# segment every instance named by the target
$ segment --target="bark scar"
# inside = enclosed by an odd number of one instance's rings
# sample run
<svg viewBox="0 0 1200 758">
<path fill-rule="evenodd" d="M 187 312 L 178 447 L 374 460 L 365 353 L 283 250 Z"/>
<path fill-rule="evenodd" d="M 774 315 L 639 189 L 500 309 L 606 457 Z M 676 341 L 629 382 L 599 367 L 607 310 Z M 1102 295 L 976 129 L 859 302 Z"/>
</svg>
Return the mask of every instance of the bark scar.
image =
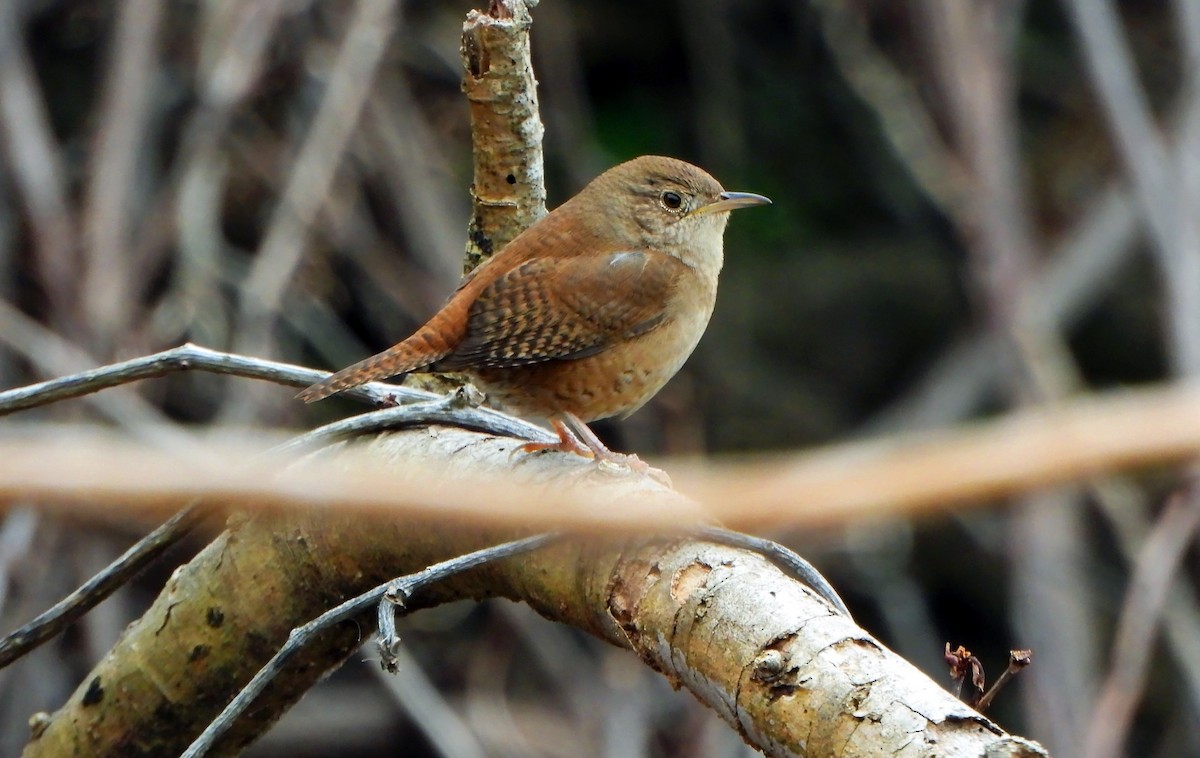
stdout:
<svg viewBox="0 0 1200 758">
<path fill-rule="evenodd" d="M 693 594 L 704 586 L 713 570 L 712 566 L 698 559 L 690 562 L 685 566 L 676 571 L 672 579 L 670 590 L 671 598 L 681 605 L 686 604 Z"/>
</svg>

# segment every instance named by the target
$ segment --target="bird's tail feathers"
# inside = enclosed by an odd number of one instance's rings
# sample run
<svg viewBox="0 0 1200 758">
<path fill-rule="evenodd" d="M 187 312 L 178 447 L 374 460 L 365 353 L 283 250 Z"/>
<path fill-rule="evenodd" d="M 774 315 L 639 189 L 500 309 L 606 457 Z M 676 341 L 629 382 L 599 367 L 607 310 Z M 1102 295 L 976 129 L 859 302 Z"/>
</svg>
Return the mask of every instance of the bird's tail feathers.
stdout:
<svg viewBox="0 0 1200 758">
<path fill-rule="evenodd" d="M 397 345 L 343 369 L 298 393 L 297 398 L 310 403 L 326 398 L 341 391 L 370 382 L 423 369 L 449 354 L 462 336 L 463 329 L 449 328 L 454 321 L 452 315 L 443 310 L 412 336 Z"/>
</svg>

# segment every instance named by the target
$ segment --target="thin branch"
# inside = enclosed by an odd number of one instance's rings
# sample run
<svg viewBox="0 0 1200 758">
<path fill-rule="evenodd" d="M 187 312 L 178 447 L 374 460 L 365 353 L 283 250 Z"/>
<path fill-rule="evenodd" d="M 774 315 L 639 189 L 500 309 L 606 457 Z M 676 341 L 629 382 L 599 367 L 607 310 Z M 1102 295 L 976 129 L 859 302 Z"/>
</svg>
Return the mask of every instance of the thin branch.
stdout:
<svg viewBox="0 0 1200 758">
<path fill-rule="evenodd" d="M 1087 745 L 1083 753 L 1094 758 L 1114 757 L 1124 754 L 1124 746 L 1137 704 L 1145 687 L 1148 667 L 1170 587 L 1177 575 L 1189 545 L 1193 543 L 1200 525 L 1200 489 L 1193 483 L 1187 491 L 1176 493 L 1141 549 L 1128 586 L 1113 646 L 1112 670 L 1102 688 L 1087 734 Z"/>
<path fill-rule="evenodd" d="M 1121 557 L 1127 566 L 1135 566 L 1153 525 L 1147 499 L 1132 481 L 1108 477 L 1093 484 L 1092 492 L 1096 504 L 1116 538 Z M 1165 609 L 1164 630 L 1180 675 L 1189 693 L 1190 710 L 1194 715 L 1200 706 L 1200 605 L 1193 590 L 1193 584 L 1185 576 L 1172 585 Z"/>
<path fill-rule="evenodd" d="M 1175 13 L 1175 22 L 1179 31 L 1180 45 L 1184 52 L 1185 68 L 1185 86 L 1191 88 L 1200 87 L 1200 5 L 1192 0 L 1176 0 L 1172 3 Z"/>
<path fill-rule="evenodd" d="M 412 231 L 411 253 L 437 284 L 440 291 L 450 291 L 458 282 L 461 272 L 460 246 L 462 242 L 461 219 L 467 210 L 461 199 L 461 188 L 451 185 L 448 162 L 442 152 L 433 127 L 426 118 L 404 77 L 396 76 L 382 85 L 382 97 L 373 98 L 367 105 L 364 126 L 373 149 L 373 158 L 380 166 L 391 192 L 394 211 L 403 221 L 406 230 Z"/>
<path fill-rule="evenodd" d="M 6 301 L 0 298 L 0 342 L 26 358 L 45 375 L 66 374 L 97 363 L 96 359 L 79 347 L 46 328 Z M 96 410 L 120 426 L 148 439 L 177 439 L 186 435 L 180 429 L 169 423 L 161 411 L 131 391 L 121 391 L 101 402 L 93 403 Z M 0 407 L 0 416 L 5 413 Z"/>
<path fill-rule="evenodd" d="M 981 712 L 986 712 L 996 697 L 1012 678 L 1028 667 L 1032 660 L 1032 654 L 1030 650 L 1010 650 L 1009 664 L 988 690 L 979 700 L 976 704 L 976 708 Z"/>
<path fill-rule="evenodd" d="M 82 303 L 86 321 L 95 340 L 109 340 L 124 332 L 134 315 L 134 302 L 130 295 L 131 283 L 135 278 L 127 252 L 134 235 L 136 173 L 146 146 L 160 25 L 167 6 L 157 0 L 130 0 L 121 4 L 112 51 L 114 58 L 107 78 L 103 121 L 98 134 L 88 190 L 84 232 L 86 254 L 84 258 Z"/>
<path fill-rule="evenodd" d="M 31 408 L 80 397 L 147 378 L 156 378 L 179 372 L 195 370 L 264 380 L 285 386 L 304 387 L 327 376 L 328 372 L 217 351 L 189 344 L 147 356 L 36 384 L 0 392 L 0 416 Z M 423 406 L 410 411 L 395 409 L 359 415 L 319 428 L 298 439 L 327 441 L 423 423 L 438 423 L 531 441 L 549 441 L 556 438 L 543 428 L 517 418 L 465 401 L 460 397 L 443 406 L 437 404 L 444 396 L 395 384 L 376 382 L 343 392 L 346 397 L 377 405 L 391 405 L 397 402 L 434 402 L 434 406 Z"/>
<path fill-rule="evenodd" d="M 1188 210 L 1187 175 L 1178 173 L 1137 78 L 1135 62 L 1120 29 L 1120 19 L 1111 0 L 1064 0 L 1080 43 L 1084 57 L 1150 234 L 1169 306 L 1164 311 L 1173 369 L 1180 375 L 1200 375 L 1200 226 Z M 1194 150 L 1193 127 L 1186 118 L 1181 145 L 1185 157 Z M 1191 86 L 1184 89 L 1189 98 L 1184 111 L 1189 113 L 1198 104 L 1190 101 L 1198 88 Z M 1186 172 L 1192 161 L 1183 161 L 1179 170 Z"/>
<path fill-rule="evenodd" d="M 199 500 L 188 505 L 57 604 L 0 640 L 0 669 L 49 640 L 109 596 L 170 547 L 184 538 L 210 512 Z M 0 393 L 0 415 L 36 405 L 42 405 L 100 389 L 177 370 L 204 367 L 220 372 L 287 381 L 301 387 L 312 380 L 299 368 L 229 355 L 187 345 L 170 351 L 27 388 Z M 464 390 L 446 397 L 437 396 L 402 407 L 352 417 L 320 427 L 268 450 L 263 456 L 278 456 L 329 444 L 364 434 L 440 423 L 496 434 L 549 442 L 557 438 L 544 429 L 490 410 L 477 410 L 478 401 L 471 402 Z M 294 381 L 297 370 L 303 373 L 299 382 Z"/>
<path fill-rule="evenodd" d="M 851 613 L 837 592 L 814 566 L 796 552 L 774 541 L 718 527 L 701 526 L 688 531 L 688 536 L 699 538 L 720 544 L 752 551 L 762 555 L 790 576 L 811 589 L 844 616 L 851 617 Z"/>
<path fill-rule="evenodd" d="M 403 647 L 397 647 L 391 652 L 398 669 L 394 675 L 382 669 L 372 669 L 378 679 L 406 715 L 408 721 L 443 758 L 486 758 L 489 754 L 467 721 L 459 715 L 447 700 L 447 696 L 425 673 L 416 657 Z"/>
<path fill-rule="evenodd" d="M 0 133 L 3 137 L 14 184 L 28 211 L 35 242 L 35 264 L 40 283 L 53 305 L 52 311 L 59 319 L 72 311 L 69 307 L 76 294 L 76 222 L 70 212 L 65 171 L 58 146 L 54 139 L 47 107 L 40 93 L 35 72 L 22 38 L 23 22 L 20 2 L 2 2 L 0 6 Z"/>
<path fill-rule="evenodd" d="M 435 564 L 421 571 L 387 582 L 341 604 L 292 631 L 283 647 L 275 654 L 187 749 L 181 758 L 197 758 L 206 754 L 213 745 L 233 724 L 284 668 L 289 660 L 322 631 L 363 614 L 375 605 L 386 604 L 393 615 L 406 613 L 404 601 L 429 585 L 489 562 L 538 549 L 559 538 L 556 534 L 542 534 L 482 549 Z M 394 645 L 394 638 L 385 644 Z M 384 599 L 389 596 L 397 600 Z"/>
<path fill-rule="evenodd" d="M 0 392 L 0 416 L 31 408 L 89 395 L 99 391 L 143 379 L 160 377 L 184 371 L 197 370 L 264 380 L 285 386 L 304 387 L 327 376 L 329 372 L 217 351 L 190 344 L 186 344 L 176 348 L 31 385 Z M 438 395 L 397 385 L 375 383 L 343 394 L 347 397 L 374 404 L 402 401 L 430 400 Z"/>
<path fill-rule="evenodd" d="M 1136 68 L 1129 48 L 1121 34 L 1119 18 L 1110 0 L 1063 0 L 1080 40 L 1083 54 L 1139 201 L 1157 246 L 1167 250 L 1174 247 L 1175 210 L 1177 201 L 1170 193 L 1169 165 L 1161 133 L 1154 122 L 1149 105 L 1136 79 Z"/>
<path fill-rule="evenodd" d="M 298 4 L 282 0 L 261 0 L 247 4 L 217 4 L 202 6 L 207 13 L 198 47 L 209 54 L 201 57 L 197 80 L 198 107 L 191 111 L 181 130 L 180 152 L 153 203 L 150 213 L 173 220 L 178 246 L 170 289 L 159 298 L 159 307 L 177 309 L 188 314 L 186 335 L 216 344 L 229 344 L 227 308 L 219 294 L 223 276 L 234 280 L 229 263 L 221 258 L 223 235 L 220 229 L 219 209 L 229 161 L 222 148 L 236 109 L 251 95 L 266 66 L 271 42 L 285 14 L 302 12 Z M 217 321 L 226 329 L 197 329 L 197 321 Z M 153 277 L 143 277 L 148 287 Z"/>
<path fill-rule="evenodd" d="M 944 91 L 960 152 L 969 171 L 966 199 L 971 209 L 965 218 L 953 219 L 972 254 L 972 273 L 985 304 L 985 318 L 1004 335 L 1015 327 L 1022 295 L 1038 250 L 1023 201 L 1020 155 L 1017 146 L 1016 94 L 1011 37 L 1003 32 L 1016 26 L 1022 9 L 1012 2 L 963 3 L 952 0 L 926 0 L 923 27 L 931 33 L 930 54 L 940 59 Z"/>
<path fill-rule="evenodd" d="M 12 584 L 14 569 L 22 565 L 31 556 L 34 536 L 40 522 L 39 515 L 33 510 L 27 507 L 17 507 L 9 510 L 0 520 L 0 617 L 4 614 Z"/>
<path fill-rule="evenodd" d="M 374 76 L 395 26 L 396 0 L 358 0 L 324 88 L 325 95 L 302 147 L 253 266 L 239 295 L 239 353 L 265 353 L 270 344 L 270 334 L 285 291 L 303 255 L 308 230 L 325 200 L 349 138 L 366 101 Z"/>
<path fill-rule="evenodd" d="M 913 85 L 872 42 L 862 10 L 839 0 L 816 0 L 811 4 L 818 14 L 828 48 L 844 78 L 853 91 L 869 105 L 879 121 L 882 132 L 896 156 L 911 174 L 917 186 L 931 202 L 950 218 L 959 221 L 970 217 L 968 179 L 961 164 L 956 161 L 938 134 L 937 127 Z"/>
<path fill-rule="evenodd" d="M 523 441 L 547 443 L 557 441 L 558 437 L 543 428 L 491 409 L 477 407 L 478 399 L 466 397 L 463 390 L 444 396 L 435 396 L 431 399 L 396 408 L 389 408 L 356 415 L 324 426 L 298 437 L 286 444 L 288 448 L 306 449 L 350 438 L 386 431 L 422 426 L 443 425 Z"/>
<path fill-rule="evenodd" d="M 114 561 L 56 604 L 27 623 L 0 639 L 0 668 L 5 667 L 59 634 L 90 610 L 128 582 L 150 563 L 190 533 L 203 519 L 207 512 L 197 504 L 185 507 L 148 535 L 139 540 Z"/>
</svg>

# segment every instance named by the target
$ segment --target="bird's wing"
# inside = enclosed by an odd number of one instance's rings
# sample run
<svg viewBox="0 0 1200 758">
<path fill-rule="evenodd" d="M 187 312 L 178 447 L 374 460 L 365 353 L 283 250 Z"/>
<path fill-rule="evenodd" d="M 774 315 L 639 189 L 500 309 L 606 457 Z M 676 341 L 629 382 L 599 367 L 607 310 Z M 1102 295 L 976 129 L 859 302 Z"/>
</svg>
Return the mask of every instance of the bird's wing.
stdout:
<svg viewBox="0 0 1200 758">
<path fill-rule="evenodd" d="M 606 255 L 531 259 L 498 278 L 479 293 L 469 311 L 466 337 L 452 352 L 433 367 L 438 370 L 455 370 L 469 367 L 500 368 L 587 357 L 662 325 L 667 317 L 667 304 L 674 284 L 685 265 L 667 254 L 643 252 L 617 252 Z"/>
</svg>

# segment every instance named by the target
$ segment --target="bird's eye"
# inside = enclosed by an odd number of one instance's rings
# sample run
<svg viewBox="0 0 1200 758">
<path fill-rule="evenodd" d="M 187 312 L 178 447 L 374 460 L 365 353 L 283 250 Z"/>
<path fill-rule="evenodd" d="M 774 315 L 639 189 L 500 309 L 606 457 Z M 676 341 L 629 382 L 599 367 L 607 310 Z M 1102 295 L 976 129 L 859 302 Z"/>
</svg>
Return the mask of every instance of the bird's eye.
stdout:
<svg viewBox="0 0 1200 758">
<path fill-rule="evenodd" d="M 670 210 L 678 210 L 683 206 L 684 202 L 683 197 L 679 194 L 673 191 L 664 191 L 661 195 L 660 199 L 663 206 Z"/>
</svg>

